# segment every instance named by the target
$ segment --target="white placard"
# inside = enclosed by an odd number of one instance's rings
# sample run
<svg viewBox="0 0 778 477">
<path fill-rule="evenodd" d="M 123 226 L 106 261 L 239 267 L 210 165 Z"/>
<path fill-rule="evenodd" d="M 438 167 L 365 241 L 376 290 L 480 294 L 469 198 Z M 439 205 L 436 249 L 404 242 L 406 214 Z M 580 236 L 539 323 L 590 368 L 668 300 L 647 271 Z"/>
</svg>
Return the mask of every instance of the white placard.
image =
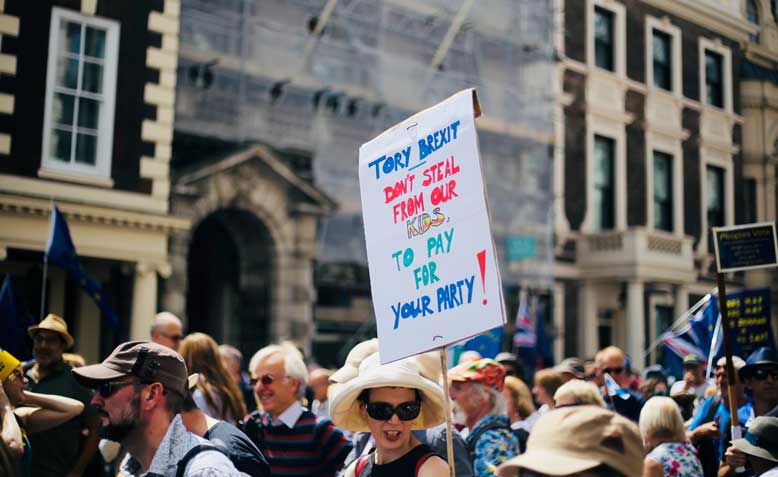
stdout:
<svg viewBox="0 0 778 477">
<path fill-rule="evenodd" d="M 453 343 L 504 324 L 505 318 L 501 282 L 494 250 L 474 117 L 480 113 L 475 90 L 469 88 L 393 127 L 360 148 L 359 175 L 372 295 L 376 318 L 381 362 L 386 363 Z"/>
</svg>

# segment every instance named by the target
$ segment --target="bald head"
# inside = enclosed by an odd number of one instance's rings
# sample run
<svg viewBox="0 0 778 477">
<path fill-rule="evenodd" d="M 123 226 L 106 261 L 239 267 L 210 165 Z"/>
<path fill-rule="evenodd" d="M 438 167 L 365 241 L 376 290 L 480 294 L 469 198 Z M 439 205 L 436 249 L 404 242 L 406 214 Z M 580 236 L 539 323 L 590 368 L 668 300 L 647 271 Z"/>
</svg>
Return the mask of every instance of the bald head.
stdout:
<svg viewBox="0 0 778 477">
<path fill-rule="evenodd" d="M 178 351 L 183 335 L 183 328 L 181 320 L 175 315 L 166 311 L 157 314 L 153 320 L 150 334 L 152 342 L 157 343 L 172 349 Z"/>
<path fill-rule="evenodd" d="M 327 392 L 329 385 L 329 379 L 333 372 L 331 369 L 319 368 L 310 372 L 308 378 L 310 386 L 314 394 L 314 398 L 320 401 L 323 401 L 327 399 Z"/>
</svg>

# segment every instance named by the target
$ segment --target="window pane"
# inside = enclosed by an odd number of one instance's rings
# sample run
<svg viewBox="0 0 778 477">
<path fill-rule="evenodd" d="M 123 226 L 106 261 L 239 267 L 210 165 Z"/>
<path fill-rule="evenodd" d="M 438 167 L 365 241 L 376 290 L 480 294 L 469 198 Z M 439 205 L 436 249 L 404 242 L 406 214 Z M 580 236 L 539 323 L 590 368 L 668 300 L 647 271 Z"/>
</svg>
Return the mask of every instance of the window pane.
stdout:
<svg viewBox="0 0 778 477">
<path fill-rule="evenodd" d="M 723 107 L 723 59 L 721 55 L 710 51 L 705 51 L 705 58 L 706 85 L 707 95 L 707 103 L 717 107 Z"/>
<path fill-rule="evenodd" d="M 711 166 L 707 166 L 706 171 L 707 202 L 708 220 L 708 226 L 724 226 L 724 172 L 722 168 Z"/>
<path fill-rule="evenodd" d="M 99 120 L 100 102 L 98 101 L 86 98 L 80 98 L 79 101 L 78 124 L 79 127 L 94 129 L 98 129 Z"/>
<path fill-rule="evenodd" d="M 52 132 L 50 140 L 50 153 L 51 157 L 67 162 L 70 162 L 72 132 L 54 129 Z"/>
<path fill-rule="evenodd" d="M 78 84 L 78 60 L 60 57 L 57 61 L 57 70 L 56 83 L 57 85 L 72 89 L 76 89 Z"/>
<path fill-rule="evenodd" d="M 672 231 L 673 227 L 673 208 L 672 173 L 672 156 L 662 153 L 654 152 L 654 173 L 653 177 L 654 199 L 654 227 L 659 230 Z"/>
<path fill-rule="evenodd" d="M 614 198 L 614 140 L 599 136 L 595 136 L 593 173 L 594 191 L 593 203 L 594 223 L 595 230 L 605 230 L 613 228 L 615 215 Z"/>
<path fill-rule="evenodd" d="M 653 65 L 654 85 L 667 90 L 672 90 L 671 78 L 672 66 L 671 57 L 672 59 L 671 46 L 672 38 L 666 33 L 654 30 L 652 38 Z"/>
<path fill-rule="evenodd" d="M 74 104 L 74 96 L 59 93 L 55 95 L 54 100 L 52 121 L 57 124 L 61 124 L 69 126 L 72 126 L 73 122 Z"/>
<path fill-rule="evenodd" d="M 79 163 L 91 165 L 95 165 L 96 161 L 96 155 L 97 137 L 92 135 L 77 133 L 76 154 L 75 160 Z"/>
<path fill-rule="evenodd" d="M 104 58 L 105 42 L 105 38 L 106 34 L 104 30 L 102 30 L 90 27 L 86 27 L 85 42 L 85 49 L 84 53 L 85 55 L 97 58 Z"/>
<path fill-rule="evenodd" d="M 86 62 L 84 64 L 82 88 L 85 91 L 96 93 L 102 93 L 103 69 L 102 65 L 94 63 Z"/>
<path fill-rule="evenodd" d="M 59 50 L 74 54 L 80 54 L 81 26 L 80 24 L 69 22 L 64 22 L 60 24 Z"/>
<path fill-rule="evenodd" d="M 595 64 L 599 67 L 610 71 L 614 71 L 613 50 L 614 46 L 613 39 L 613 20 L 614 16 L 611 11 L 597 7 L 595 7 L 594 31 L 595 51 Z"/>
<path fill-rule="evenodd" d="M 743 223 L 753 223 L 757 221 L 756 205 L 756 179 L 750 179 L 746 178 L 743 182 L 743 198 L 744 208 Z"/>
</svg>

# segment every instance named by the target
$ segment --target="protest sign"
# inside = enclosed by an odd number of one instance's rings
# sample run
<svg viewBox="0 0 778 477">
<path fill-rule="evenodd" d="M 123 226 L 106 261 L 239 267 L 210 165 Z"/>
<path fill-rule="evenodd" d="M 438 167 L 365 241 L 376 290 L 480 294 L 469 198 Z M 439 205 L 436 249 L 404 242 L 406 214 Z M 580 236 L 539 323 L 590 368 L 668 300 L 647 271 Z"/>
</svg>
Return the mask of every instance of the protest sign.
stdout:
<svg viewBox="0 0 778 477">
<path fill-rule="evenodd" d="M 474 117 L 480 113 L 474 89 L 463 91 L 391 128 L 360 148 L 359 176 L 372 295 L 376 318 L 381 362 L 385 363 L 450 344 L 504 324 L 505 318 L 501 282 L 492 238 Z"/>
<path fill-rule="evenodd" d="M 778 243 L 776 239 L 775 223 L 762 223 L 712 228 L 716 238 L 714 242 L 718 270 L 720 273 L 778 266 Z"/>
</svg>

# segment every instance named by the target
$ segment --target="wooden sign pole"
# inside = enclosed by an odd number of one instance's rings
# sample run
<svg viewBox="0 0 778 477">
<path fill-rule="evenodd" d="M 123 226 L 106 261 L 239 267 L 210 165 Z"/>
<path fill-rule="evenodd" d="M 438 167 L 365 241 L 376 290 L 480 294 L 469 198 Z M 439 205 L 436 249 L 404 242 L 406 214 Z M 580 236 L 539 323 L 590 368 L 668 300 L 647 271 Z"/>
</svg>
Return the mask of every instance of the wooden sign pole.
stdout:
<svg viewBox="0 0 778 477">
<path fill-rule="evenodd" d="M 446 418 L 446 438 L 447 460 L 450 470 L 450 477 L 455 477 L 455 465 L 453 449 L 452 422 L 451 424 L 452 417 L 449 393 L 449 385 L 447 375 L 447 353 L 445 347 L 440 347 L 440 358 L 444 395 L 444 411 Z"/>
</svg>

